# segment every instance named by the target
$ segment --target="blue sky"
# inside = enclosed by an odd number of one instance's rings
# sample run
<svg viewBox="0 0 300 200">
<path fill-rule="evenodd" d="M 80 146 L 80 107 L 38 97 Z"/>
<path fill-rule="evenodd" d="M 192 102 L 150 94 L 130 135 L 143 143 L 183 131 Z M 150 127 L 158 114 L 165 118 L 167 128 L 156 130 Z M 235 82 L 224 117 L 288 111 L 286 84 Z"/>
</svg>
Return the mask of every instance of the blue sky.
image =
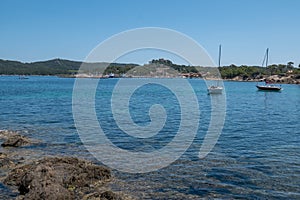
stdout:
<svg viewBox="0 0 300 200">
<path fill-rule="evenodd" d="M 101 42 L 115 34 L 130 29 L 145 27 L 159 27 L 173 29 L 189 36 L 202 45 L 216 62 L 218 58 L 218 45 L 222 43 L 222 65 L 234 64 L 239 65 L 261 65 L 266 47 L 270 48 L 270 63 L 286 63 L 292 60 L 297 67 L 300 63 L 300 28 L 299 24 L 300 16 L 300 1 L 296 0 L 150 0 L 98 0 L 78 1 L 54 0 L 50 1 L 32 0 L 0 0 L 0 7 L 0 58 L 28 62 L 58 58 L 77 60 L 83 60 L 89 53 L 94 48 Z M 169 57 L 165 54 L 145 52 L 122 58 L 120 62 L 146 63 L 150 58 Z M 175 57 L 175 62 L 180 62 Z"/>
</svg>

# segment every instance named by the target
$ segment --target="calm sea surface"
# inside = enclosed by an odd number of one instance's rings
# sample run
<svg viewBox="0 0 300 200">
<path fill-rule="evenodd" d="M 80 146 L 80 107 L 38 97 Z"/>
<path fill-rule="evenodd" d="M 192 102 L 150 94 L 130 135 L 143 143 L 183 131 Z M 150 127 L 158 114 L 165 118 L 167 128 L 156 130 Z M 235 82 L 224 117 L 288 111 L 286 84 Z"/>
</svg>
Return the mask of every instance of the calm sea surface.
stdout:
<svg viewBox="0 0 300 200">
<path fill-rule="evenodd" d="M 116 191 L 123 191 L 140 199 L 199 199 L 203 198 L 240 199 L 300 199 L 300 85 L 283 85 L 284 90 L 280 92 L 258 92 L 254 83 L 246 82 L 224 82 L 226 93 L 226 115 L 224 127 L 217 143 L 211 152 L 203 159 L 198 158 L 199 150 L 209 126 L 211 114 L 211 97 L 207 95 L 204 80 L 190 79 L 189 82 L 194 90 L 197 97 L 200 114 L 200 122 L 197 134 L 192 144 L 180 158 L 170 165 L 157 171 L 143 174 L 133 174 L 121 172 L 114 170 L 116 180 L 111 183 L 111 187 Z M 96 161 L 91 154 L 87 151 L 79 138 L 74 122 L 72 111 L 72 93 L 75 79 L 32 76 L 25 80 L 21 80 L 14 76 L 0 76 L 0 129 L 17 130 L 30 137 L 41 140 L 43 144 L 33 147 L 44 155 L 71 155 Z M 110 140 L 118 147 L 131 151 L 139 151 L 150 152 L 161 148 L 171 142 L 180 127 L 180 106 L 174 94 L 166 88 L 155 84 L 148 84 L 136 90 L 130 100 L 130 113 L 134 122 L 140 125 L 147 125 L 150 119 L 148 113 L 152 104 L 161 104 L 165 109 L 167 116 L 165 125 L 161 132 L 151 138 L 139 139 L 128 137 L 118 128 L 111 111 L 111 100 L 112 90 L 119 79 L 106 79 L 100 81 L 97 89 L 95 106 L 99 123 Z M 0 184 L 0 197 L 4 199 L 13 196 L 6 187 Z M 177 80 L 173 80 L 173 84 L 177 84 Z"/>
</svg>

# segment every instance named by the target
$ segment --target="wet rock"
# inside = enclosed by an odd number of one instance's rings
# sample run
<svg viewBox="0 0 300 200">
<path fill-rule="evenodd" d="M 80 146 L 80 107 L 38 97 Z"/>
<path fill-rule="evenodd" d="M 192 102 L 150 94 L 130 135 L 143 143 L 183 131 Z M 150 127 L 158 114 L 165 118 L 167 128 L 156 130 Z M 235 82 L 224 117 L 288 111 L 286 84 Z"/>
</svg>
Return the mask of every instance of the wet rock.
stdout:
<svg viewBox="0 0 300 200">
<path fill-rule="evenodd" d="M 1 161 L 6 159 L 7 159 L 7 155 L 5 153 L 1 152 L 0 153 L 0 159 Z M 3 162 L 0 162 L 0 164 L 1 163 Z"/>
<path fill-rule="evenodd" d="M 22 177 L 21 182 L 19 186 L 19 191 L 21 195 L 26 195 L 26 198 L 31 199 L 72 199 L 72 196 L 70 192 L 60 184 L 56 182 L 56 175 L 54 169 L 46 165 L 41 164 L 31 171 L 24 173 L 26 174 Z"/>
<path fill-rule="evenodd" d="M 2 147 L 18 147 L 30 144 L 31 143 L 28 139 L 23 136 L 19 135 L 12 135 L 14 136 L 10 136 L 6 141 L 1 144 Z"/>
<path fill-rule="evenodd" d="M 11 171 L 4 181 L 5 185 L 16 186 L 24 199 L 82 199 L 83 195 L 90 192 L 91 189 L 104 184 L 111 179 L 111 171 L 104 167 L 92 164 L 91 162 L 69 157 L 55 157 L 53 158 L 45 158 L 36 162 L 19 167 L 16 168 Z M 116 196 L 110 195 L 116 199 Z"/>
<path fill-rule="evenodd" d="M 105 191 L 107 192 L 103 192 L 100 196 L 101 199 L 106 200 L 121 200 L 122 198 L 115 193 L 114 193 L 111 191 Z"/>
<path fill-rule="evenodd" d="M 0 168 L 7 167 L 11 166 L 13 163 L 9 157 L 4 153 L 0 152 Z"/>
<path fill-rule="evenodd" d="M 118 200 L 127 199 L 122 197 L 120 197 L 122 196 L 111 191 L 104 191 L 106 192 L 99 193 L 97 192 L 86 195 L 81 199 L 86 200 Z"/>
<path fill-rule="evenodd" d="M 3 147 L 19 147 L 21 146 L 34 144 L 40 142 L 38 141 L 33 141 L 15 131 L 5 130 L 0 130 L 0 140 L 4 140 L 4 142 L 0 145 Z"/>
<path fill-rule="evenodd" d="M 0 130 L 0 139 L 6 139 L 11 136 L 15 135 L 19 135 L 20 134 L 16 131 L 8 130 Z"/>
</svg>

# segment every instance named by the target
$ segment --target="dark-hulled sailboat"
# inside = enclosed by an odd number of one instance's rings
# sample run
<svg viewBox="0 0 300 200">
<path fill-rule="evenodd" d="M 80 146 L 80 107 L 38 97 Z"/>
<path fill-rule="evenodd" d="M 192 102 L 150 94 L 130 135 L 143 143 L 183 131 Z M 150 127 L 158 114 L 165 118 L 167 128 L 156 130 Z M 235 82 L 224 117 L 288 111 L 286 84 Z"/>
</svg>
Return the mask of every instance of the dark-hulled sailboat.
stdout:
<svg viewBox="0 0 300 200">
<path fill-rule="evenodd" d="M 257 90 L 272 91 L 279 91 L 283 88 L 280 86 L 276 86 L 278 85 L 273 84 L 266 80 L 265 83 L 265 85 L 261 85 L 257 84 L 256 87 L 259 89 Z M 267 47 L 266 52 L 263 62 L 262 66 L 264 66 L 264 62 L 266 61 L 266 68 L 268 65 L 269 50 Z"/>
</svg>

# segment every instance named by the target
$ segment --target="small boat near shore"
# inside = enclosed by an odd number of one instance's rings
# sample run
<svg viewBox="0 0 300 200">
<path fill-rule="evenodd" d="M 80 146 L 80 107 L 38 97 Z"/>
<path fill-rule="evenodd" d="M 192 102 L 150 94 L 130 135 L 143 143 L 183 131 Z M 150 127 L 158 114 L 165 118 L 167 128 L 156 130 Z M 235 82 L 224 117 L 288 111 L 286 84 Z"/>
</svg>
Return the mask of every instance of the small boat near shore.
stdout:
<svg viewBox="0 0 300 200">
<path fill-rule="evenodd" d="M 221 94 L 223 90 L 223 87 L 219 86 L 211 85 L 213 86 L 211 86 L 207 89 L 209 94 Z"/>
<path fill-rule="evenodd" d="M 278 86 L 274 84 L 269 82 L 270 81 L 265 80 L 265 85 L 259 85 L 257 82 L 256 88 L 257 86 L 258 90 L 271 91 L 280 91 L 282 89 L 281 86 Z M 268 47 L 266 50 L 265 56 L 263 61 L 262 65 L 263 67 L 265 62 L 266 64 L 266 68 L 268 65 L 269 49 Z"/>
<path fill-rule="evenodd" d="M 270 84 L 265 84 L 267 85 L 256 85 L 256 86 L 259 90 L 274 91 L 280 91 L 282 88 L 279 86 L 274 85 Z"/>
<path fill-rule="evenodd" d="M 19 78 L 20 79 L 28 79 L 30 78 L 24 75 L 20 75 Z"/>
<path fill-rule="evenodd" d="M 217 84 L 216 85 L 212 85 L 208 87 L 207 92 L 208 90 L 208 94 L 221 94 L 223 90 L 223 87 L 219 86 L 219 80 L 217 80 Z M 221 54 L 221 45 L 219 45 L 219 58 L 218 65 L 220 68 Z"/>
</svg>

